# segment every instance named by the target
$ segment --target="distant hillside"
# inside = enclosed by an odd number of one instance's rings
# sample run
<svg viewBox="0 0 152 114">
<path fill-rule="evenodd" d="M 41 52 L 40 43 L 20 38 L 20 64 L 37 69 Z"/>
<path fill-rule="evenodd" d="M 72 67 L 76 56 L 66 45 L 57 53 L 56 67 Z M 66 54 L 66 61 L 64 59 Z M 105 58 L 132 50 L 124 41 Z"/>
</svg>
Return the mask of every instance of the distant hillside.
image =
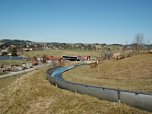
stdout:
<svg viewBox="0 0 152 114">
<path fill-rule="evenodd" d="M 89 50 L 103 50 L 107 48 L 109 48 L 116 51 L 122 50 L 124 47 L 128 47 L 134 49 L 136 45 L 136 44 L 125 45 L 121 44 L 112 44 L 108 45 L 104 43 L 101 44 L 97 43 L 87 43 L 89 44 L 85 43 L 66 43 L 50 42 L 35 42 L 27 40 L 18 40 L 2 39 L 4 40 L 0 40 L 0 48 L 3 49 L 10 46 L 10 45 L 14 45 L 19 49 L 25 48 L 29 47 L 27 48 L 32 48 L 34 50 L 47 50 L 54 49 L 52 50 L 61 49 L 72 49 Z M 148 49 L 152 48 L 152 44 L 150 45 L 144 45 L 143 47 L 144 49 Z"/>
<path fill-rule="evenodd" d="M 0 40 L 0 48 L 5 48 L 11 45 L 14 45 L 20 49 L 21 48 L 27 48 L 25 47 L 33 48 L 33 50 L 39 50 L 54 49 L 73 49 L 88 50 L 100 50 L 105 46 L 107 45 L 105 44 L 100 44 L 96 43 L 92 44 L 80 43 L 66 43 L 50 42 L 34 42 L 26 40 L 18 40 L 2 39 L 4 40 Z"/>
<path fill-rule="evenodd" d="M 30 44 L 34 42 L 27 40 L 18 40 L 14 39 L 16 40 L 7 39 L 4 39 L 0 40 L 0 48 L 9 47 L 7 46 L 14 45 L 18 47 L 20 45 L 21 46 L 25 46 L 26 44 Z"/>
<path fill-rule="evenodd" d="M 16 40 L 6 39 L 2 39 L 1 41 L 0 39 L 0 43 L 3 44 L 17 44 L 28 43 L 32 43 L 32 41 L 26 40 Z"/>
</svg>

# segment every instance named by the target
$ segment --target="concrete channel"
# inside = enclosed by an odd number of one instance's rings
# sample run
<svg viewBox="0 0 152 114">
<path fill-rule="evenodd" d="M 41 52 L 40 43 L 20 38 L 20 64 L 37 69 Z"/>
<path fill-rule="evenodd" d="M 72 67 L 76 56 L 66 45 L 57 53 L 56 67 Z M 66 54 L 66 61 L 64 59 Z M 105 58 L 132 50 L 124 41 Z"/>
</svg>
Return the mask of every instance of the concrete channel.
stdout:
<svg viewBox="0 0 152 114">
<path fill-rule="evenodd" d="M 83 84 L 70 82 L 63 79 L 62 77 L 62 73 L 69 70 L 84 64 L 77 64 L 73 66 L 63 67 L 54 67 L 47 70 L 47 75 L 46 75 L 48 80 L 53 84 L 63 89 L 65 89 L 73 92 L 77 92 L 79 93 L 91 95 L 96 97 L 100 99 L 108 100 L 109 101 L 123 103 L 133 107 L 139 108 L 147 111 L 152 112 L 152 94 L 136 92 L 122 90 L 106 88 L 95 86 Z"/>
</svg>

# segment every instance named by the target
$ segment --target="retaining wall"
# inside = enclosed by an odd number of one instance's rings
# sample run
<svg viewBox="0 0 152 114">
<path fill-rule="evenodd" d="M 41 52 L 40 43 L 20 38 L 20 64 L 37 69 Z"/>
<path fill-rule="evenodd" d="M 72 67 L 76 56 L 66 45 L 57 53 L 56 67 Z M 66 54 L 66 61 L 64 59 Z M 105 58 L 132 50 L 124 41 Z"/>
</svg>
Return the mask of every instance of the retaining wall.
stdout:
<svg viewBox="0 0 152 114">
<path fill-rule="evenodd" d="M 48 69 L 47 73 L 47 77 L 50 82 L 55 85 L 59 87 L 67 90 L 84 94 L 86 94 L 94 96 L 98 98 L 121 103 L 124 103 L 130 106 L 136 107 L 138 108 L 152 112 L 152 94 L 150 94 L 134 92 L 127 91 L 114 89 L 100 87 L 83 84 L 75 83 L 67 81 L 62 78 L 62 73 L 78 66 L 82 65 L 83 64 L 78 64 L 74 66 L 64 67 L 59 67 Z"/>
</svg>

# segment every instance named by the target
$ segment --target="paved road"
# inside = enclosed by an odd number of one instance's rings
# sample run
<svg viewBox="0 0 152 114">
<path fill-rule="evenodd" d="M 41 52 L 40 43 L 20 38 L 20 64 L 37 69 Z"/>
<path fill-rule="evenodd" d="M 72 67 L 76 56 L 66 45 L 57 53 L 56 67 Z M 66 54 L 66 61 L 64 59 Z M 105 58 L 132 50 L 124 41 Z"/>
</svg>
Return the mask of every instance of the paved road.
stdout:
<svg viewBox="0 0 152 114">
<path fill-rule="evenodd" d="M 52 64 L 47 64 L 43 65 L 42 63 L 42 65 L 38 65 L 33 68 L 28 69 L 16 72 L 10 72 L 7 74 L 0 75 L 0 79 L 8 77 L 17 75 L 22 74 L 35 70 L 42 68 L 46 66 L 50 66 Z"/>
</svg>

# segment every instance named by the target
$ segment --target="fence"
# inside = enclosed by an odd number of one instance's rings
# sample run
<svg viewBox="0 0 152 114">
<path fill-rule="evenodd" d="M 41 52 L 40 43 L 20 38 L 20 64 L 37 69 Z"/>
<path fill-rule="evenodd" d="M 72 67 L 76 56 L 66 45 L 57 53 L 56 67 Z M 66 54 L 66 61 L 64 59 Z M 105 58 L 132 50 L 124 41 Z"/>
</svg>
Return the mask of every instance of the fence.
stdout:
<svg viewBox="0 0 152 114">
<path fill-rule="evenodd" d="M 130 106 L 136 107 L 138 108 L 152 112 L 152 94 L 148 94 L 144 93 L 134 92 L 122 90 L 106 88 L 94 86 L 83 84 L 75 83 L 67 81 L 65 81 L 62 77 L 62 73 L 78 66 L 83 64 L 77 64 L 77 65 L 66 67 L 54 67 L 47 70 L 47 77 L 50 82 L 55 85 L 61 88 L 66 89 L 73 92 L 77 92 L 79 93 L 91 95 L 101 99 L 105 99 L 106 100 L 115 102 L 124 103 Z"/>
</svg>

